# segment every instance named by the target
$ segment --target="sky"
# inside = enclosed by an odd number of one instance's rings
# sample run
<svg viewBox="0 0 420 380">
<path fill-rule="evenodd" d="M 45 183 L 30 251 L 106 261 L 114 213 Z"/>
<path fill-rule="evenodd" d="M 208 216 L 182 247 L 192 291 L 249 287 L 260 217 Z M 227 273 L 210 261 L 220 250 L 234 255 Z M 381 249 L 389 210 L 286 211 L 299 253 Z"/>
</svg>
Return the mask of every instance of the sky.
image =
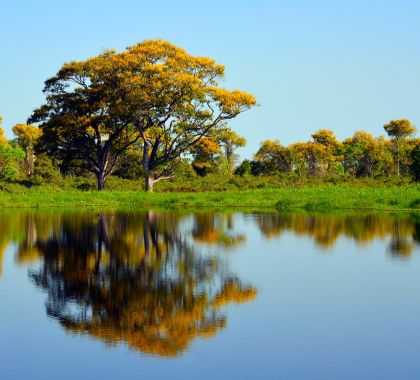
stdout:
<svg viewBox="0 0 420 380">
<path fill-rule="evenodd" d="M 230 123 L 234 130 L 247 138 L 248 145 L 239 152 L 243 158 L 251 158 L 263 139 L 278 139 L 284 144 L 309 140 L 312 133 L 320 129 L 332 129 L 340 140 L 351 135 L 358 130 L 365 130 L 377 136 L 384 134 L 383 125 L 391 119 L 408 118 L 420 127 L 420 1 L 416 0 L 343 0 L 339 1 L 315 0 L 246 0 L 178 1 L 92 0 L 53 1 L 49 0 L 0 0 L 0 113 L 3 117 L 3 128 L 8 138 L 13 137 L 11 129 L 14 124 L 24 122 L 35 108 L 43 103 L 43 82 L 57 72 L 64 62 L 82 60 L 98 54 L 108 48 L 120 50 L 146 39 L 162 38 L 182 47 L 194 55 L 209 56 L 226 67 L 226 74 L 221 86 L 231 89 L 239 89 L 252 93 L 257 98 L 258 107 L 246 112 Z"/>
</svg>

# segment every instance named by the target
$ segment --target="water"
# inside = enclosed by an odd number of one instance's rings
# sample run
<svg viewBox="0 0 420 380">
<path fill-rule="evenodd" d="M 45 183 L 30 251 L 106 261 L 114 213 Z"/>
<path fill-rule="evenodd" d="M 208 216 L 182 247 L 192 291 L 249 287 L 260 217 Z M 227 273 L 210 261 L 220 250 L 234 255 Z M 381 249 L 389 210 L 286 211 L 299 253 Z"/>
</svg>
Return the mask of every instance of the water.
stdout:
<svg viewBox="0 0 420 380">
<path fill-rule="evenodd" d="M 253 214 L 208 212 L 197 213 L 152 211 L 132 212 L 65 212 L 49 211 L 0 213 L 0 379 L 111 379 L 146 378 L 167 379 L 420 379 L 420 216 L 370 215 Z"/>
</svg>

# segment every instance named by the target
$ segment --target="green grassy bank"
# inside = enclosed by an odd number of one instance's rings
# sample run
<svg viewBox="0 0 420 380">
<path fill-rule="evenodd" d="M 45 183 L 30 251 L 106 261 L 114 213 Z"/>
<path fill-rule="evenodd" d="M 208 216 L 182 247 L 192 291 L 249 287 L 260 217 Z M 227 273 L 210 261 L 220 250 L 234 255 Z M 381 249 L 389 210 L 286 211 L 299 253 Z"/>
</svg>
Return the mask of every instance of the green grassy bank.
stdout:
<svg viewBox="0 0 420 380">
<path fill-rule="evenodd" d="M 0 208 L 46 207 L 102 207 L 129 208 L 199 208 L 203 207 L 272 209 L 276 208 L 280 210 L 289 209 L 323 210 L 334 209 L 354 209 L 399 210 L 420 211 L 420 186 L 415 184 L 399 186 L 357 187 L 342 185 L 324 185 L 308 187 L 289 187 L 273 189 L 268 188 L 264 189 L 198 192 L 158 192 L 149 194 L 141 191 L 128 190 L 124 191 L 120 190 L 98 192 L 96 191 L 62 190 L 45 186 L 29 188 L 24 192 L 19 193 L 0 191 Z"/>
</svg>

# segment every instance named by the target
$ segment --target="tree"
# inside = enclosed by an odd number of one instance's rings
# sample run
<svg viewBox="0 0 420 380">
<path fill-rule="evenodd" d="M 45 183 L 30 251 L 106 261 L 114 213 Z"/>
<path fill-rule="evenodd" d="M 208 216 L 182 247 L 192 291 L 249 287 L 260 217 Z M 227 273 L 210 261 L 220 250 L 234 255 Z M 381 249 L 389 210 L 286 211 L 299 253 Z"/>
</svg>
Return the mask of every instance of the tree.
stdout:
<svg viewBox="0 0 420 380">
<path fill-rule="evenodd" d="M 230 128 L 225 126 L 209 131 L 208 136 L 202 137 L 196 144 L 191 147 L 191 152 L 194 158 L 192 164 L 193 168 L 198 174 L 203 176 L 210 172 L 216 172 L 219 174 L 231 174 L 233 170 L 238 157 L 235 153 L 235 150 L 239 147 L 245 146 L 246 140 L 244 137 L 240 136 Z"/>
<path fill-rule="evenodd" d="M 292 168 L 292 158 L 290 149 L 286 147 L 282 146 L 278 140 L 264 140 L 261 144 L 259 149 L 255 155 L 254 160 L 262 165 L 265 174 L 277 174 L 283 172 L 290 172 Z"/>
<path fill-rule="evenodd" d="M 10 145 L 9 144 L 4 136 L 3 128 L 0 128 L 0 178 L 8 180 L 14 179 L 17 175 L 19 171 L 19 163 L 24 157 L 24 153 L 19 147 L 15 147 Z M 0 127 L 2 122 L 2 118 L 0 114 Z"/>
<path fill-rule="evenodd" d="M 354 177 L 370 177 L 376 175 L 382 175 L 387 174 L 390 167 L 392 158 L 389 152 L 389 141 L 385 140 L 383 137 L 375 138 L 369 133 L 362 131 L 357 131 L 352 138 L 344 139 L 342 147 L 342 163 L 346 171 Z"/>
<path fill-rule="evenodd" d="M 252 165 L 250 160 L 246 159 L 235 169 L 234 175 L 238 175 L 242 176 L 246 175 L 250 175 L 251 173 L 251 167 Z"/>
<path fill-rule="evenodd" d="M 291 165 L 296 172 L 301 175 L 306 173 L 313 176 L 324 176 L 327 174 L 338 174 L 340 167 L 342 170 L 340 163 L 340 151 L 341 145 L 334 135 L 333 131 L 325 130 L 320 130 L 311 135 L 313 141 L 295 143 L 289 146 L 291 157 Z"/>
<path fill-rule="evenodd" d="M 340 166 L 340 153 L 341 143 L 337 140 L 332 131 L 324 129 L 322 129 L 311 135 L 315 143 L 325 147 L 324 155 L 323 159 L 325 168 L 328 173 L 337 173 L 338 169 Z"/>
<path fill-rule="evenodd" d="M 41 131 L 38 127 L 30 125 L 24 124 L 16 124 L 12 129 L 14 133 L 17 137 L 17 141 L 20 147 L 24 150 L 26 154 L 25 161 L 26 170 L 28 175 L 33 175 L 34 171 L 35 155 L 34 148 L 39 139 L 41 135 Z"/>
<path fill-rule="evenodd" d="M 233 172 L 236 163 L 238 158 L 238 154 L 235 154 L 235 150 L 239 147 L 244 147 L 246 144 L 246 139 L 235 132 L 231 129 L 226 127 L 226 128 L 221 129 L 217 136 L 217 139 L 222 148 L 224 152 L 225 157 L 227 161 L 230 172 Z"/>
<path fill-rule="evenodd" d="M 221 153 L 221 148 L 217 141 L 216 141 L 214 137 L 202 137 L 196 144 L 191 147 L 191 152 L 193 156 L 193 160 L 192 165 L 197 174 L 204 176 L 210 172 L 214 170 L 217 164 L 216 155 Z"/>
<path fill-rule="evenodd" d="M 393 139 L 395 146 L 396 166 L 397 176 L 400 176 L 400 155 L 402 146 L 405 140 L 416 132 L 416 129 L 411 123 L 408 119 L 403 119 L 399 120 L 393 120 L 383 126 L 388 135 Z"/>
<path fill-rule="evenodd" d="M 322 130 L 319 130 L 313 134 L 311 136 L 316 143 L 323 145 L 329 148 L 333 151 L 337 149 L 338 148 L 340 144 L 334 135 L 332 131 L 324 129 L 320 129 Z"/>
<path fill-rule="evenodd" d="M 43 141 L 49 148 L 51 153 L 93 172 L 98 178 L 98 188 L 102 189 L 105 178 L 112 173 L 122 153 L 140 138 L 142 142 L 142 161 L 147 190 L 152 191 L 155 182 L 172 176 L 174 168 L 184 154 L 203 137 L 209 136 L 210 131 L 223 125 L 224 121 L 231 119 L 253 106 L 256 102 L 253 96 L 239 90 L 229 91 L 218 86 L 218 80 L 223 77 L 224 68 L 208 58 L 191 56 L 182 49 L 162 40 L 149 40 L 135 45 L 120 53 L 111 50 L 83 62 L 74 62 L 64 65 L 57 75 L 46 82 L 47 104 L 35 111 L 30 121 L 42 123 Z"/>
<path fill-rule="evenodd" d="M 310 141 L 308 142 L 303 142 L 292 144 L 290 148 L 292 153 L 293 165 L 296 171 L 299 175 L 306 174 L 306 173 L 312 176 L 323 175 L 325 174 L 325 170 L 328 165 L 328 159 L 330 156 L 327 147 L 322 144 L 316 142 Z"/>
<path fill-rule="evenodd" d="M 113 52 L 106 52 L 102 55 L 80 62 L 72 62 L 64 65 L 56 75 L 45 82 L 44 91 L 47 95 L 47 101 L 44 105 L 34 111 L 28 122 L 33 123 L 38 123 L 42 133 L 38 148 L 41 153 L 45 152 L 61 161 L 61 166 L 65 171 L 72 167 L 76 167 L 93 173 L 97 178 L 99 191 L 104 189 L 106 178 L 115 170 L 122 153 L 139 139 L 140 135 L 129 121 L 121 117 L 121 109 L 125 106 L 116 92 L 120 78 L 117 71 L 118 65 L 113 59 Z"/>
<path fill-rule="evenodd" d="M 125 52 L 115 55 L 115 59 L 124 63 L 121 67 L 121 75 L 124 79 L 116 90 L 124 95 L 124 101 L 126 116 L 136 127 L 140 133 L 143 145 L 143 156 L 142 161 L 147 190 L 152 192 L 154 183 L 162 179 L 171 178 L 174 170 L 181 157 L 185 154 L 204 137 L 211 137 L 214 131 L 222 127 L 225 121 L 234 118 L 246 110 L 250 109 L 256 102 L 252 95 L 238 90 L 230 91 L 219 87 L 218 82 L 223 76 L 225 68 L 209 58 L 192 56 L 182 49 L 162 40 L 149 40 L 128 48 Z"/>
</svg>

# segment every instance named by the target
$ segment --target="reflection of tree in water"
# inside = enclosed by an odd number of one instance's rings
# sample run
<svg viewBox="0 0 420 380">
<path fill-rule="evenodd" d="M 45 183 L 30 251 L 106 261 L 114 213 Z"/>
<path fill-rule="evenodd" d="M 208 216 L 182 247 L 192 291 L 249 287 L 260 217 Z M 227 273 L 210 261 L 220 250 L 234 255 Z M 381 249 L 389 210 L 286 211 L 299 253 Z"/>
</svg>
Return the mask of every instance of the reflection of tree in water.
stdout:
<svg viewBox="0 0 420 380">
<path fill-rule="evenodd" d="M 232 302 L 245 302 L 255 297 L 256 290 L 250 286 L 245 285 L 237 278 L 225 273 L 222 265 L 214 258 L 204 258 L 197 255 L 176 230 L 177 214 L 160 214 L 150 212 L 142 215 L 136 214 L 100 215 L 97 221 L 88 217 L 64 218 L 58 230 L 47 239 L 37 241 L 37 246 L 43 258 L 40 270 L 31 275 L 35 283 L 48 291 L 47 313 L 58 320 L 67 329 L 73 332 L 88 333 L 109 343 L 125 342 L 131 347 L 147 353 L 168 356 L 176 355 L 186 349 L 194 337 L 214 335 L 226 322 L 226 317 L 221 310 L 222 305 Z"/>
<path fill-rule="evenodd" d="M 394 256 L 402 258 L 409 257 L 414 250 L 416 243 L 416 233 L 418 229 L 418 223 L 414 223 L 414 228 L 408 231 L 405 224 L 400 218 L 394 222 L 393 229 L 394 227 L 394 232 L 388 248 L 389 252 Z"/>
<path fill-rule="evenodd" d="M 234 232 L 233 221 L 233 215 L 229 213 L 202 212 L 194 214 L 194 226 L 192 232 L 193 237 L 195 242 L 200 243 L 204 243 L 210 245 L 219 245 L 225 248 L 233 248 L 241 244 L 245 241 L 245 235 L 241 234 L 237 234 Z"/>
<path fill-rule="evenodd" d="M 3 261 L 5 250 L 7 246 L 7 242 L 2 241 L 0 244 L 0 278 L 2 277 L 3 271 Z"/>
<path fill-rule="evenodd" d="M 286 231 L 292 231 L 298 235 L 303 236 L 309 236 L 313 238 L 317 245 L 323 248 L 332 248 L 341 235 L 352 239 L 361 245 L 369 242 L 376 238 L 383 238 L 391 237 L 389 249 L 392 254 L 399 256 L 406 256 L 411 254 L 415 247 L 419 242 L 419 228 L 420 222 L 418 217 L 412 216 L 374 215 L 319 215 L 300 213 L 298 214 L 261 214 L 256 216 L 256 221 L 262 233 L 269 238 L 279 236 Z"/>
<path fill-rule="evenodd" d="M 6 212 L 1 212 L 0 221 L 0 278 L 2 275 L 2 265 L 4 254 L 6 249 L 10 243 L 16 243 L 20 246 L 22 242 L 30 240 L 24 234 L 31 230 L 31 222 L 34 218 L 35 213 L 29 212 L 31 213 L 13 212 Z M 23 251 L 21 246 L 18 251 Z"/>
</svg>

